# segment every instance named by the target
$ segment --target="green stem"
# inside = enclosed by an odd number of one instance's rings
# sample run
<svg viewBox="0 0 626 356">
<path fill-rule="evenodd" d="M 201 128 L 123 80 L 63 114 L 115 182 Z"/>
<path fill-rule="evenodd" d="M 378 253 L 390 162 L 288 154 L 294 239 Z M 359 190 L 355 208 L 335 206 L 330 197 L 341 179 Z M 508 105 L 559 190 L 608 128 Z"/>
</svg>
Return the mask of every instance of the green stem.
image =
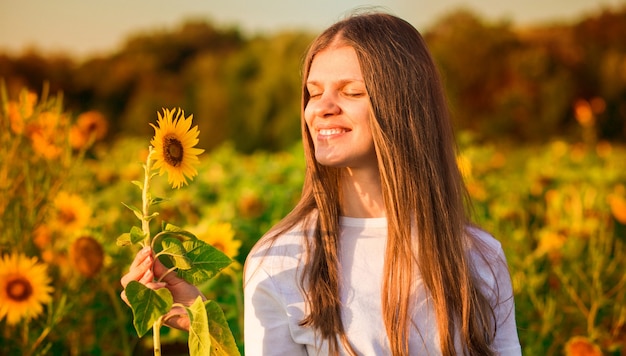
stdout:
<svg viewBox="0 0 626 356">
<path fill-rule="evenodd" d="M 175 266 L 169 269 L 164 273 L 163 273 L 157 281 L 157 282 L 161 282 L 167 275 L 177 270 L 178 268 Z"/>
<path fill-rule="evenodd" d="M 26 349 L 28 345 L 29 341 L 29 337 L 28 336 L 29 332 L 28 327 L 28 322 L 22 322 L 22 330 L 21 328 L 22 333 L 21 337 L 22 341 L 23 349 Z"/>
<path fill-rule="evenodd" d="M 150 219 L 148 218 L 150 214 L 149 209 L 151 202 L 151 197 L 149 192 L 150 186 L 150 180 L 152 175 L 151 171 L 152 159 L 151 159 L 153 147 L 149 145 L 148 154 L 144 168 L 145 172 L 142 193 L 142 230 L 146 237 L 145 238 L 143 244 L 145 246 L 151 246 L 151 240 L 149 223 Z M 160 328 L 163 322 L 163 316 L 161 316 L 153 323 L 153 336 L 154 356 L 161 356 L 161 347 Z"/>
<path fill-rule="evenodd" d="M 233 272 L 231 276 L 234 286 L 236 289 L 235 293 L 235 297 L 238 313 L 238 326 L 242 331 L 244 328 L 244 323 L 243 312 L 242 312 L 244 308 L 243 293 L 244 292 L 239 289 L 242 288 L 242 274 L 237 273 Z"/>
<path fill-rule="evenodd" d="M 160 332 L 160 328 L 162 324 L 162 321 L 163 317 L 161 316 L 154 322 L 153 327 L 153 337 L 154 355 L 156 356 L 160 356 L 161 354 L 161 345 Z"/>
<path fill-rule="evenodd" d="M 31 346 L 29 352 L 25 355 L 33 355 L 39 346 L 52 330 L 51 327 L 48 326 L 44 328 L 39 336 Z"/>
<path fill-rule="evenodd" d="M 106 291 L 111 301 L 115 315 L 116 315 L 115 322 L 117 325 L 119 330 L 124 330 L 125 326 L 126 318 L 125 314 L 120 307 L 119 298 L 111 287 L 109 283 L 103 283 L 103 287 Z M 126 338 L 120 338 L 123 351 L 124 355 L 132 355 L 132 352 Z"/>
<path fill-rule="evenodd" d="M 149 215 L 150 199 L 149 192 L 150 186 L 151 168 L 152 162 L 151 158 L 152 152 L 152 146 L 149 146 L 148 154 L 144 168 L 145 171 L 144 180 L 142 191 L 142 212 L 143 216 L 142 221 L 142 230 L 146 237 L 143 244 L 145 246 L 149 246 L 151 242 L 149 223 L 149 219 L 147 218 Z"/>
</svg>

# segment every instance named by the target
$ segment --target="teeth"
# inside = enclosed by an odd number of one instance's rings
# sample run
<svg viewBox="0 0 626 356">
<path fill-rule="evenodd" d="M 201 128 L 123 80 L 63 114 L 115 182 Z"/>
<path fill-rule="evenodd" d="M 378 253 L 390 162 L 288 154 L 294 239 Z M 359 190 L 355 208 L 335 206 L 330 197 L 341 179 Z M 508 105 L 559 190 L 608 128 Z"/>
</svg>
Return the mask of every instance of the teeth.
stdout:
<svg viewBox="0 0 626 356">
<path fill-rule="evenodd" d="M 319 130 L 319 134 L 322 135 L 330 135 L 342 133 L 345 130 L 337 128 L 332 128 L 334 129 L 323 129 Z"/>
</svg>

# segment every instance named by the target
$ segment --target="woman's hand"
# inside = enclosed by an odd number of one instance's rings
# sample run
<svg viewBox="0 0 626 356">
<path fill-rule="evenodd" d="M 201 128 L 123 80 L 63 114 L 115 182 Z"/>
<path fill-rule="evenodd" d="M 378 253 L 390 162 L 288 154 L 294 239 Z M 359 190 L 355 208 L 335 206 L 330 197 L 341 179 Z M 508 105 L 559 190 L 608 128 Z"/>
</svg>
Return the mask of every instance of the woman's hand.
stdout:
<svg viewBox="0 0 626 356">
<path fill-rule="evenodd" d="M 138 252 L 129 269 L 129 272 L 121 278 L 121 283 L 124 289 L 130 281 L 137 281 L 152 289 L 167 288 L 172 294 L 174 302 L 189 306 L 200 296 L 205 300 L 204 295 L 199 291 L 197 287 L 176 276 L 175 272 L 168 272 L 168 269 L 157 259 L 155 259 L 150 247 L 146 247 Z M 179 329 L 185 330 L 189 330 L 189 321 L 186 311 L 181 307 L 174 307 L 165 317 L 165 325 Z M 130 305 L 124 290 L 122 291 L 121 297 L 126 303 Z M 162 279 L 159 283 L 155 279 Z"/>
</svg>

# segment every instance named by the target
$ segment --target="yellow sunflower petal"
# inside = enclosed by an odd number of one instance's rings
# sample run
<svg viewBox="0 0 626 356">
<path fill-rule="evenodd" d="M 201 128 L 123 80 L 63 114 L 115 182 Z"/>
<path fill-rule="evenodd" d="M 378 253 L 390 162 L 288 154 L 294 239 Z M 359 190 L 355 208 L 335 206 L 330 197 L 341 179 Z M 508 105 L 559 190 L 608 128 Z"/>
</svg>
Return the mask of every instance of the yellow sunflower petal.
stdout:
<svg viewBox="0 0 626 356">
<path fill-rule="evenodd" d="M 37 316 L 43 312 L 43 305 L 51 301 L 53 288 L 49 286 L 50 280 L 47 274 L 46 265 L 38 263 L 36 258 L 31 258 L 24 255 L 16 253 L 0 257 L 0 319 L 6 318 L 7 324 L 12 325 L 16 324 L 22 320 L 28 320 Z"/>
</svg>

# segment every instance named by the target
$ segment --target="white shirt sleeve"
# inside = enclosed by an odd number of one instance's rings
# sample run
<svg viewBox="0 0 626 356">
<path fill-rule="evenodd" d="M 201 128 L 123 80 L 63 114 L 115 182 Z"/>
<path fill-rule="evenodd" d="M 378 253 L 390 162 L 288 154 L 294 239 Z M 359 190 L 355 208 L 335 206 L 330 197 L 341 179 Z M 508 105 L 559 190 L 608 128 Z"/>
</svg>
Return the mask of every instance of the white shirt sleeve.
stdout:
<svg viewBox="0 0 626 356">
<path fill-rule="evenodd" d="M 515 313 L 514 297 L 510 275 L 504 253 L 500 246 L 498 253 L 500 262 L 495 267 L 495 276 L 498 288 L 495 298 L 491 301 L 495 306 L 494 310 L 496 317 L 496 336 L 493 343 L 495 349 L 500 355 L 513 356 L 521 355 L 521 347 L 519 341 L 516 324 Z"/>
<path fill-rule="evenodd" d="M 308 355 L 305 346 L 294 341 L 291 332 L 288 310 L 278 287 L 273 279 L 262 267 L 257 264 L 258 258 L 249 260 L 246 267 L 244 293 L 244 326 L 245 352 L 246 356 L 267 355 Z"/>
<path fill-rule="evenodd" d="M 472 254 L 477 271 L 483 282 L 483 291 L 488 298 L 490 303 L 494 310 L 496 320 L 495 331 L 495 337 L 492 345 L 497 354 L 507 356 L 517 356 L 522 354 L 518 336 L 515 315 L 514 296 L 511 279 L 505 255 L 500 242 L 487 233 L 481 230 L 473 229 L 473 235 L 477 237 L 487 248 L 483 250 L 484 256 L 482 257 L 478 254 Z"/>
</svg>

